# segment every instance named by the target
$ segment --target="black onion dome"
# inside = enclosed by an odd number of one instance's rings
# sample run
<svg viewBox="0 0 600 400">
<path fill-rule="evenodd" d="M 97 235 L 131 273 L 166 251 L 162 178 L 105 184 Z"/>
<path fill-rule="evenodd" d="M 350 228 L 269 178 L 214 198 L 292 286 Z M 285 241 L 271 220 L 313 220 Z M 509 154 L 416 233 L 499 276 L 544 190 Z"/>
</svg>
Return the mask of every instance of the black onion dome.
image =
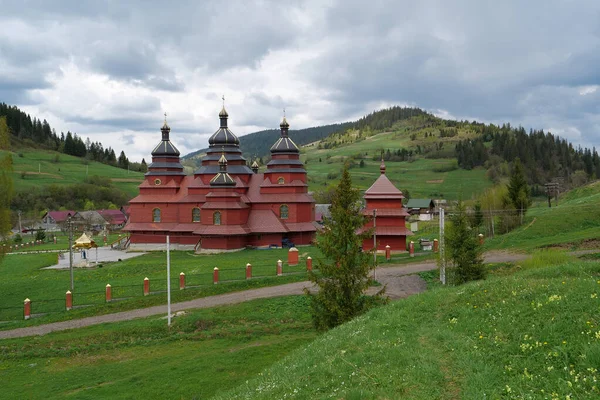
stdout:
<svg viewBox="0 0 600 400">
<path fill-rule="evenodd" d="M 281 136 L 275 144 L 270 149 L 271 153 L 280 153 L 284 152 L 288 153 L 292 152 L 293 153 L 299 153 L 299 149 L 295 143 L 290 139 L 288 135 L 289 125 L 285 116 L 280 124 L 281 132 Z"/>
<path fill-rule="evenodd" d="M 219 162 L 220 171 L 211 179 L 210 184 L 212 186 L 235 186 L 236 184 L 235 180 L 231 177 L 227 171 L 227 160 L 224 153 L 220 157 Z"/>
<path fill-rule="evenodd" d="M 228 114 L 224 106 L 219 114 L 220 122 L 220 128 L 210 137 L 208 141 L 210 147 L 217 146 L 239 146 L 239 139 L 227 126 Z"/>
<path fill-rule="evenodd" d="M 153 156 L 178 156 L 181 154 L 178 150 L 170 141 L 170 128 L 167 123 L 166 118 L 166 113 L 165 116 L 165 120 L 163 126 L 161 127 L 162 139 L 160 143 L 155 147 L 151 154 Z"/>
</svg>

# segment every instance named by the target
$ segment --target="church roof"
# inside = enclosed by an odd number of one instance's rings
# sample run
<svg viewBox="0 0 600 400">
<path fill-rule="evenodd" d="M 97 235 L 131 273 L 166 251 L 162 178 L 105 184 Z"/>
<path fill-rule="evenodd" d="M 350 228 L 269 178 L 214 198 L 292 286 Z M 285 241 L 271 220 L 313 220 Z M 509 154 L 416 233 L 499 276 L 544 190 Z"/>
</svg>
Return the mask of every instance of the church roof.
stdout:
<svg viewBox="0 0 600 400">
<path fill-rule="evenodd" d="M 285 226 L 273 212 L 272 210 L 252 210 L 249 215 L 247 224 L 250 231 L 254 233 L 279 233 L 288 232 L 288 230 Z"/>
<path fill-rule="evenodd" d="M 365 191 L 364 198 L 367 199 L 400 199 L 404 198 L 404 197 L 401 191 L 395 187 L 395 185 L 389 180 L 385 174 L 385 166 L 382 160 L 380 168 L 381 174 L 377 180 L 373 184 L 370 188 Z"/>
<path fill-rule="evenodd" d="M 228 114 L 224 106 L 219 114 L 220 122 L 220 126 L 218 130 L 209 138 L 209 147 L 222 146 L 232 146 L 239 147 L 239 140 L 235 134 L 228 128 L 227 124 Z"/>
<path fill-rule="evenodd" d="M 299 153 L 299 149 L 297 145 L 290 139 L 288 134 L 289 128 L 289 124 L 285 116 L 280 124 L 281 133 L 281 137 L 277 141 L 270 149 L 271 153 Z"/>
</svg>

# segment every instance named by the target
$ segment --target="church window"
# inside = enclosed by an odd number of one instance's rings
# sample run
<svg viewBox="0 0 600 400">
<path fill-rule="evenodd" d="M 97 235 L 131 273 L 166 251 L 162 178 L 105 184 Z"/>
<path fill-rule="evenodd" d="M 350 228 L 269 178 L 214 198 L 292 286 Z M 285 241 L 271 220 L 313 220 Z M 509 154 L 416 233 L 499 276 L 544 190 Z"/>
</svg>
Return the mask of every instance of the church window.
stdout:
<svg viewBox="0 0 600 400">
<path fill-rule="evenodd" d="M 161 184 L 161 180 L 159 179 L 155 179 L 154 183 L 155 185 L 159 185 Z"/>
<path fill-rule="evenodd" d="M 192 209 L 192 222 L 201 222 L 200 209 L 196 207 Z"/>
<path fill-rule="evenodd" d="M 158 208 L 154 208 L 152 212 L 152 221 L 156 223 L 157 222 L 161 222 L 161 210 Z"/>
<path fill-rule="evenodd" d="M 281 205 L 280 208 L 280 218 L 283 219 L 288 219 L 289 209 L 287 205 Z"/>
<path fill-rule="evenodd" d="M 213 215 L 213 224 L 216 225 L 221 225 L 221 213 L 219 211 L 215 211 Z"/>
<path fill-rule="evenodd" d="M 278 180 L 278 184 L 283 185 L 281 184 L 285 184 L 285 179 L 283 177 L 279 177 Z"/>
</svg>

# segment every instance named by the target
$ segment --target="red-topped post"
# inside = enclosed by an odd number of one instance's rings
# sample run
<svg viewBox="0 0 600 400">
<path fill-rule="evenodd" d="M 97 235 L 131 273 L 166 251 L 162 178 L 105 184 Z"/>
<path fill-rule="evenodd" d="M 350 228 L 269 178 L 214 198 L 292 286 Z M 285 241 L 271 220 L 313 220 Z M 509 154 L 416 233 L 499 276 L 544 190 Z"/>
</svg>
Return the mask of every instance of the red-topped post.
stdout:
<svg viewBox="0 0 600 400">
<path fill-rule="evenodd" d="M 410 241 L 409 245 L 409 249 L 410 257 L 414 257 L 414 241 Z"/>
<path fill-rule="evenodd" d="M 219 270 L 216 266 L 213 271 L 213 282 L 214 284 L 218 284 L 219 280 Z"/>
<path fill-rule="evenodd" d="M 184 290 L 186 285 L 185 282 L 185 276 L 184 272 L 181 272 L 179 276 L 179 288 L 180 290 Z"/>
<path fill-rule="evenodd" d="M 68 311 L 72 309 L 73 303 L 72 297 L 72 293 L 71 291 L 67 291 L 66 294 L 66 310 Z"/>
<path fill-rule="evenodd" d="M 309 255 L 309 257 L 307 257 L 306 261 L 306 265 L 307 271 L 312 271 L 312 259 Z"/>
<path fill-rule="evenodd" d="M 26 320 L 30 319 L 31 313 L 31 303 L 30 299 L 26 298 L 24 301 L 24 319 Z"/>
<path fill-rule="evenodd" d="M 387 244 L 385 248 L 385 253 L 386 259 L 388 262 L 391 258 L 391 247 L 388 245 Z"/>
<path fill-rule="evenodd" d="M 276 273 L 277 271 L 277 276 L 282 276 L 282 260 L 278 260 L 277 262 Z"/>
<path fill-rule="evenodd" d="M 246 266 L 246 279 L 251 279 L 252 277 L 252 265 L 249 263 L 247 263 Z"/>
<path fill-rule="evenodd" d="M 108 284 L 106 285 L 105 296 L 106 302 L 111 302 L 112 298 L 112 288 L 110 284 Z"/>
<path fill-rule="evenodd" d="M 439 250 L 439 243 L 437 239 L 434 239 L 433 242 L 433 250 L 436 254 Z"/>
<path fill-rule="evenodd" d="M 297 248 L 293 247 L 291 247 L 288 252 L 288 265 L 292 266 L 293 265 L 297 265 L 299 261 L 299 253 Z"/>
<path fill-rule="evenodd" d="M 145 296 L 149 295 L 150 291 L 150 287 L 149 278 L 147 277 L 144 278 L 144 283 L 143 287 L 144 295 Z"/>
</svg>

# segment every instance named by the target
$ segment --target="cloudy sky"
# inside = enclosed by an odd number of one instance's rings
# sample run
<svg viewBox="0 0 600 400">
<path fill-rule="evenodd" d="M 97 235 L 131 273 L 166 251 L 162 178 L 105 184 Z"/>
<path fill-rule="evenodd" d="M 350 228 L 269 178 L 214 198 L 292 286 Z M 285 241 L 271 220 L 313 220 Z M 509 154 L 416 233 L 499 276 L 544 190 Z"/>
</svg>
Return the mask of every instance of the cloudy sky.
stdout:
<svg viewBox="0 0 600 400">
<path fill-rule="evenodd" d="M 481 1 L 348 1 L 232 1 L 20 1 L 0 0 L 0 101 L 17 105 L 34 116 L 47 120 L 58 132 L 69 130 L 124 151 L 132 161 L 147 157 L 160 137 L 163 113 L 167 112 L 173 140 L 183 154 L 207 146 L 207 138 L 217 129 L 221 98 L 225 94 L 232 130 L 239 135 L 278 126 L 284 106 L 293 129 L 355 119 L 378 108 L 396 104 L 417 106 L 445 117 L 517 124 L 549 130 L 583 146 L 600 146 L 600 1 Z"/>
</svg>

